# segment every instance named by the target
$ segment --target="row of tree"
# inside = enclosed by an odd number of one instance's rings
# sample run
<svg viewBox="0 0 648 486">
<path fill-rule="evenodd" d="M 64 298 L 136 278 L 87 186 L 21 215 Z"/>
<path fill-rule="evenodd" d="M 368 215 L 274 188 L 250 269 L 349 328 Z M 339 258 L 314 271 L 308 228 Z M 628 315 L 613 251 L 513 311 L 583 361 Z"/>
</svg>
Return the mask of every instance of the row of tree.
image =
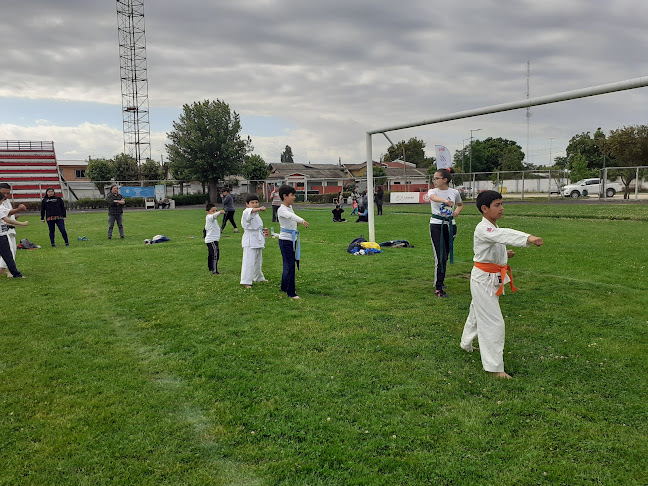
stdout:
<svg viewBox="0 0 648 486">
<path fill-rule="evenodd" d="M 631 183 L 637 176 L 637 167 L 648 165 L 648 125 L 638 125 L 634 126 L 625 126 L 615 130 L 611 130 L 607 136 L 599 126 L 592 136 L 588 131 L 572 137 L 566 149 L 566 157 L 555 157 L 555 168 L 569 169 L 571 182 L 590 177 L 596 177 L 602 168 L 616 168 L 612 171 L 607 172 L 614 178 L 619 177 L 624 187 L 624 197 L 629 197 Z M 645 176 L 646 171 L 642 169 L 638 171 L 640 177 Z"/>
<path fill-rule="evenodd" d="M 95 185 L 103 196 L 106 181 L 116 180 L 121 181 L 157 181 L 165 178 L 165 168 L 151 159 L 148 159 L 138 167 L 136 159 L 126 154 L 122 153 L 111 159 L 102 158 L 90 159 L 86 169 L 86 177 L 92 181 L 95 181 Z"/>
</svg>

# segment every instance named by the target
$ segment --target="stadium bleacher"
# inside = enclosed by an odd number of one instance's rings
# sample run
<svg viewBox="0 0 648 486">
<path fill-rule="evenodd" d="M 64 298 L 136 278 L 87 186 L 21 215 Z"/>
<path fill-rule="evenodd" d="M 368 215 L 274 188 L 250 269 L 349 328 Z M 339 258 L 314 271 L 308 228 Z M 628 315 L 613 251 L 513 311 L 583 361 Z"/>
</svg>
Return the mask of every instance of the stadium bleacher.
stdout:
<svg viewBox="0 0 648 486">
<path fill-rule="evenodd" d="M 56 195 L 62 196 L 61 178 L 57 162 L 53 141 L 8 141 L 0 141 L 0 182 L 8 183 L 12 189 L 12 198 L 13 202 L 39 201 L 44 197 L 46 188 L 53 187 Z"/>
</svg>

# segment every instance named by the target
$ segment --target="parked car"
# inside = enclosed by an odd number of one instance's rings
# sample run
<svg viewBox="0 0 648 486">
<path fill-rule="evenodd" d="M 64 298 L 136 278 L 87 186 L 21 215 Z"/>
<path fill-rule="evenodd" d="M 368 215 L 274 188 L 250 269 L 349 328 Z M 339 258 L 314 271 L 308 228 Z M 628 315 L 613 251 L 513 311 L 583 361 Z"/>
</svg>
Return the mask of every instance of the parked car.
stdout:
<svg viewBox="0 0 648 486">
<path fill-rule="evenodd" d="M 572 184 L 565 185 L 562 189 L 562 196 L 576 198 L 583 196 L 598 196 L 603 194 L 603 185 L 599 178 L 590 178 L 588 179 L 584 179 Z M 620 184 L 612 182 L 605 182 L 605 195 L 608 197 L 613 197 L 618 192 L 622 191 L 622 187 Z"/>
<path fill-rule="evenodd" d="M 471 187 L 462 186 L 458 186 L 454 189 L 458 190 L 462 198 L 472 198 L 473 196 L 473 191 Z"/>
</svg>

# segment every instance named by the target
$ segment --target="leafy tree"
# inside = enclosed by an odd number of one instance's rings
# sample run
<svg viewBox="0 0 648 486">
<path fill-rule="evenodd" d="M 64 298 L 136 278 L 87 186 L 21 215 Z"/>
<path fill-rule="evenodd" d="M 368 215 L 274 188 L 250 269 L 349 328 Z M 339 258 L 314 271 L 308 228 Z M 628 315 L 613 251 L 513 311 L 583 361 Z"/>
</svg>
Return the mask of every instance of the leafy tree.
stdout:
<svg viewBox="0 0 648 486">
<path fill-rule="evenodd" d="M 483 140 L 473 140 L 472 145 L 472 164 L 470 154 L 471 150 L 471 146 L 469 145 L 455 153 L 454 161 L 456 168 L 462 168 L 467 172 L 483 172 L 512 171 L 522 171 L 526 168 L 523 162 L 525 155 L 520 146 L 514 141 L 499 137 L 495 138 L 490 137 Z"/>
<path fill-rule="evenodd" d="M 380 166 L 374 166 L 373 171 L 374 185 L 383 185 L 387 183 L 387 174 L 385 168 L 384 168 Z"/>
<path fill-rule="evenodd" d="M 253 154 L 244 157 L 244 162 L 241 173 L 244 177 L 250 181 L 254 191 L 256 192 L 257 181 L 265 180 L 269 176 L 270 171 L 268 166 L 260 155 Z"/>
<path fill-rule="evenodd" d="M 583 179 L 593 177 L 596 175 L 596 171 L 593 170 L 588 167 L 588 162 L 585 156 L 579 153 L 577 153 L 570 158 L 571 166 L 571 170 L 569 176 L 571 182 L 573 183 Z"/>
<path fill-rule="evenodd" d="M 131 156 L 124 153 L 121 153 L 115 157 L 113 163 L 115 180 L 120 181 L 131 181 L 138 180 L 138 167 L 136 159 Z"/>
<path fill-rule="evenodd" d="M 648 125 L 638 125 L 636 126 L 625 126 L 619 129 L 610 131 L 610 134 L 602 145 L 605 151 L 611 155 L 613 159 L 609 164 L 618 167 L 635 167 L 644 165 L 648 165 Z M 624 188 L 624 199 L 629 198 L 631 182 L 636 178 L 636 169 L 630 168 L 616 170 L 613 172 L 620 175 Z M 644 172 L 640 170 L 640 175 Z"/>
<path fill-rule="evenodd" d="M 141 165 L 140 172 L 140 179 L 148 181 L 158 181 L 164 178 L 161 165 L 149 158 L 147 158 L 146 162 Z"/>
<path fill-rule="evenodd" d="M 556 165 L 561 165 L 565 168 L 571 168 L 569 164 L 570 158 L 579 153 L 584 157 L 587 163 L 587 167 L 591 169 L 599 169 L 603 167 L 604 159 L 605 155 L 604 150 L 604 146 L 606 138 L 605 134 L 599 126 L 592 137 L 589 131 L 573 136 L 567 146 L 566 151 L 566 157 L 556 157 L 555 161 Z"/>
<path fill-rule="evenodd" d="M 281 155 L 280 159 L 282 163 L 294 163 L 292 150 L 290 146 L 288 145 L 287 144 L 284 151 Z"/>
<path fill-rule="evenodd" d="M 195 179 L 208 184 L 210 201 L 215 202 L 219 181 L 229 175 L 239 173 L 246 153 L 252 150 L 250 138 L 242 139 L 240 135 L 241 128 L 240 117 L 235 111 L 231 110 L 228 104 L 220 100 L 206 101 L 183 105 L 183 111 L 178 120 L 173 122 L 173 130 L 167 134 L 170 141 L 166 146 L 174 177 L 180 175 L 184 178 Z"/>
<path fill-rule="evenodd" d="M 415 164 L 417 168 L 424 168 L 429 167 L 435 163 L 435 157 L 426 157 L 424 150 L 427 144 L 422 140 L 414 137 L 405 142 L 404 140 L 399 142 L 394 146 L 390 146 L 382 159 L 384 161 L 393 161 L 398 159 L 407 161 L 407 162 Z"/>
<path fill-rule="evenodd" d="M 91 159 L 88 164 L 86 170 L 86 175 L 91 181 L 95 182 L 95 186 L 103 197 L 105 196 L 105 182 L 113 179 L 115 173 L 114 168 L 113 161 L 103 158 L 96 159 Z"/>
</svg>

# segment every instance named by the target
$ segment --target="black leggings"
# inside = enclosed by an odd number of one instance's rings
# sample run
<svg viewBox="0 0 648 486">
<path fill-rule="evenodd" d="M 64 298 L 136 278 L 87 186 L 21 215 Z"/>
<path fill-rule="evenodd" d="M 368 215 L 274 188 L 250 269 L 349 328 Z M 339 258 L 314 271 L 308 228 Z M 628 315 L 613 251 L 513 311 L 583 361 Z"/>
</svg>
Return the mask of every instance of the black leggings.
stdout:
<svg viewBox="0 0 648 486">
<path fill-rule="evenodd" d="M 435 275 L 434 284 L 436 290 L 442 290 L 443 288 L 446 272 L 448 256 L 449 256 L 449 233 L 447 224 L 430 224 L 430 235 L 435 258 Z M 443 255 L 441 255 L 440 248 L 442 228 L 443 228 Z M 457 231 L 457 227 L 453 223 L 453 239 L 455 238 Z"/>
<path fill-rule="evenodd" d="M 237 226 L 235 222 L 233 216 L 234 218 L 235 211 L 233 210 L 231 211 L 226 211 L 221 228 L 222 231 L 225 228 L 227 221 L 231 221 L 232 226 L 237 230 Z"/>
</svg>

